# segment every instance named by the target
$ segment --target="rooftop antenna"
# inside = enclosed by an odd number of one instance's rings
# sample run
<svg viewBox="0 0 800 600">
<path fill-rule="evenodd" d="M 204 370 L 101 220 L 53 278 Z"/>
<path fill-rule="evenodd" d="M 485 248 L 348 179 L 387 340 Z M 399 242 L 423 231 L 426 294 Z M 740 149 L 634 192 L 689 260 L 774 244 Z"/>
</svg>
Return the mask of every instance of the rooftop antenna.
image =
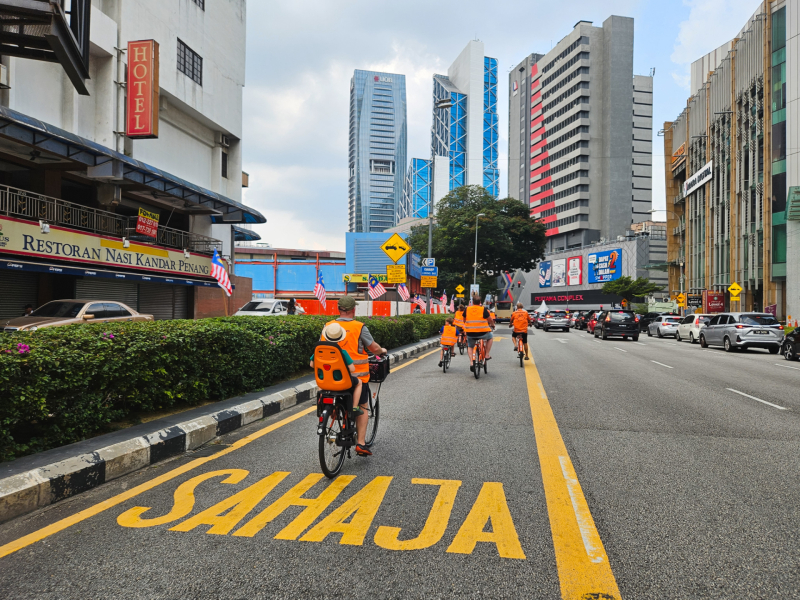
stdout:
<svg viewBox="0 0 800 600">
<path fill-rule="evenodd" d="M 650 76 L 651 78 L 654 77 L 656 70 L 655 66 L 650 69 Z"/>
</svg>

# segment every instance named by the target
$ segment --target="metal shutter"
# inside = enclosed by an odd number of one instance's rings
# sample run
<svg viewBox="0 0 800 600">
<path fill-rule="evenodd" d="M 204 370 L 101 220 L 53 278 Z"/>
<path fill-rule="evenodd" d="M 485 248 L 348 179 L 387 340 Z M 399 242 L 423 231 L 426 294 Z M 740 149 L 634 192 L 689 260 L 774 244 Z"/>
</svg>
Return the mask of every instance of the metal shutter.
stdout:
<svg viewBox="0 0 800 600">
<path fill-rule="evenodd" d="M 174 309 L 173 318 L 178 319 L 188 319 L 188 288 L 185 286 L 173 286 L 174 295 L 173 304 Z"/>
<path fill-rule="evenodd" d="M 116 301 L 121 302 L 138 311 L 138 286 L 136 282 L 119 281 L 108 279 L 83 278 L 76 281 L 75 294 L 76 299 Z"/>
<path fill-rule="evenodd" d="M 186 286 L 160 284 L 140 284 L 139 291 L 139 312 L 146 314 L 152 314 L 156 320 L 177 319 L 186 319 L 188 314 L 188 305 L 187 290 Z"/>
<path fill-rule="evenodd" d="M 34 308 L 38 308 L 37 304 L 38 296 L 38 274 L 5 270 L 0 270 L 0 318 L 13 318 L 22 316 L 26 305 L 31 304 Z"/>
</svg>

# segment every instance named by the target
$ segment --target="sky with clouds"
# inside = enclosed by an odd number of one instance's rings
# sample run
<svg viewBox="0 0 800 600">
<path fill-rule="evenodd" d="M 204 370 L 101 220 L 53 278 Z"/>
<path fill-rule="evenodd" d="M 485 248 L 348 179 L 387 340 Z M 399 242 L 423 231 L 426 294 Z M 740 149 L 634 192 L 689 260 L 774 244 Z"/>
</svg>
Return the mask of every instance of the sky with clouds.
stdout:
<svg viewBox="0 0 800 600">
<path fill-rule="evenodd" d="M 483 40 L 486 54 L 498 60 L 498 95 L 501 197 L 507 189 L 508 72 L 531 52 L 547 52 L 581 20 L 593 21 L 596 27 L 612 14 L 635 18 L 634 74 L 646 74 L 655 67 L 654 98 L 653 196 L 655 208 L 665 207 L 662 138 L 655 136 L 663 123 L 678 116 L 689 94 L 689 63 L 732 38 L 761 4 L 758 0 L 577 0 L 566 2 L 535 0 L 403 0 L 399 2 L 352 0 L 250 0 L 247 9 L 247 64 L 244 97 L 243 169 L 250 174 L 250 183 L 243 200 L 265 214 L 269 223 L 254 227 L 272 247 L 344 250 L 348 205 L 348 112 L 350 79 L 355 68 L 405 74 L 407 80 L 408 157 L 428 157 L 430 144 L 432 75 L 443 73 L 471 38 Z"/>
</svg>

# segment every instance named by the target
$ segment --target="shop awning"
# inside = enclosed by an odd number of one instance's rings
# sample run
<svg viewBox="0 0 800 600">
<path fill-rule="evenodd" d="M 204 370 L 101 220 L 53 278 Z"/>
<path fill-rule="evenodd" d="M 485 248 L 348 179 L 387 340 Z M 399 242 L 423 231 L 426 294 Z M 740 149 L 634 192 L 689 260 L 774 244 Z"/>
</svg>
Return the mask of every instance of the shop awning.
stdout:
<svg viewBox="0 0 800 600">
<path fill-rule="evenodd" d="M 233 225 L 234 241 L 238 242 L 245 241 L 256 241 L 261 240 L 261 236 L 254 231 L 239 226 Z"/>
<path fill-rule="evenodd" d="M 266 217 L 252 208 L 209 190 L 196 185 L 97 143 L 3 106 L 0 106 L 0 135 L 90 167 L 96 167 L 116 160 L 122 165 L 122 178 L 159 192 L 201 205 L 223 214 L 214 221 L 228 223 L 266 223 Z"/>
</svg>

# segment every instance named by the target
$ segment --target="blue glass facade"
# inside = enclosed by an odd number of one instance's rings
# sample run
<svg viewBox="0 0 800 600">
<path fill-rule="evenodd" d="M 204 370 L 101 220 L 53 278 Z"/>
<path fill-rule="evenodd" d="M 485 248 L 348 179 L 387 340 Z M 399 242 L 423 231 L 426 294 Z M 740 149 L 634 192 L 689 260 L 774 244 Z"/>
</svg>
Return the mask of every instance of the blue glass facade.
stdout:
<svg viewBox="0 0 800 600">
<path fill-rule="evenodd" d="M 396 74 L 356 70 L 351 80 L 349 142 L 349 232 L 381 232 L 396 225 L 398 215 L 402 213 L 403 191 L 407 161 L 406 100 L 405 76 Z"/>
<path fill-rule="evenodd" d="M 423 218 L 428 217 L 429 204 L 431 196 L 431 161 L 426 159 L 412 158 L 407 172 L 403 200 L 403 208 L 398 216 L 398 220 L 406 217 Z"/>
<path fill-rule="evenodd" d="M 484 57 L 484 91 L 483 110 L 484 114 L 483 125 L 483 186 L 496 198 L 499 194 L 498 143 L 497 87 L 497 59 Z"/>
</svg>

